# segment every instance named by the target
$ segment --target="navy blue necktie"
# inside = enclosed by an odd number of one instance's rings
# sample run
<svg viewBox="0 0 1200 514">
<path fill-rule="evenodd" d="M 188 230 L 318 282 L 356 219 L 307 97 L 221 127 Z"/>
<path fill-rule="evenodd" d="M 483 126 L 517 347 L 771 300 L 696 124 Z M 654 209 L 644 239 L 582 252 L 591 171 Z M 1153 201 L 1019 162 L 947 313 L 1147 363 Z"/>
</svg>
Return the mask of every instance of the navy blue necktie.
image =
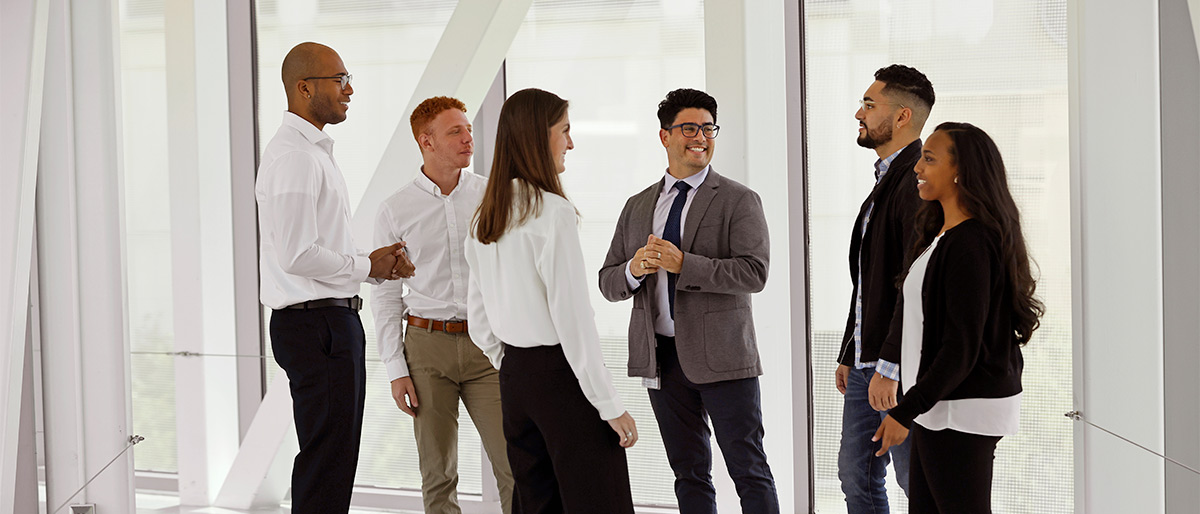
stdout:
<svg viewBox="0 0 1200 514">
<path fill-rule="evenodd" d="M 673 187 L 679 191 L 673 202 L 664 228 L 663 239 L 672 243 L 678 249 L 681 245 L 681 224 L 682 212 L 687 200 L 687 194 L 692 187 L 682 180 L 676 182 Z M 674 273 L 668 272 L 668 298 L 671 318 L 674 319 L 674 313 L 676 286 L 678 275 Z"/>
</svg>

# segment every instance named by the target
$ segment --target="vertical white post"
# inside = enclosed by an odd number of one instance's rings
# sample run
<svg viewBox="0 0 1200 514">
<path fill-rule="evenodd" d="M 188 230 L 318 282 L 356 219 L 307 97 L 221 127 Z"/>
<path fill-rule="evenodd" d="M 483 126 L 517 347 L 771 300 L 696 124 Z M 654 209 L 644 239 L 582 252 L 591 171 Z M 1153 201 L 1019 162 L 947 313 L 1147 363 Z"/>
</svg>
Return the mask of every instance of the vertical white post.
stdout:
<svg viewBox="0 0 1200 514">
<path fill-rule="evenodd" d="M 793 332 L 794 307 L 791 289 L 793 284 L 791 258 L 793 247 L 790 228 L 789 163 L 790 139 L 800 137 L 799 133 L 789 136 L 789 116 L 802 116 L 784 109 L 788 99 L 788 70 L 799 70 L 787 61 L 785 11 L 784 3 L 767 0 L 710 0 L 705 2 L 705 44 L 706 90 L 718 100 L 718 124 L 723 126 L 713 165 L 721 173 L 754 189 L 762 198 L 770 232 L 771 248 L 770 276 L 764 291 L 754 296 L 755 327 L 764 369 L 761 379 L 763 416 L 766 434 L 764 441 L 783 512 L 795 510 L 796 487 L 795 464 L 797 441 L 805 452 L 807 447 L 806 425 L 800 427 L 802 438 L 797 439 L 792 414 L 798 398 L 802 410 L 808 394 L 797 397 L 792 373 L 804 371 L 807 367 L 795 368 L 793 348 L 804 348 L 805 331 Z M 713 473 L 718 489 L 718 511 L 739 511 L 737 493 L 726 473 Z M 724 469 L 718 449 L 714 444 L 714 470 Z"/>
<path fill-rule="evenodd" d="M 32 410 L 32 394 L 26 394 L 25 388 L 32 386 L 30 360 L 28 315 L 34 220 L 34 204 L 48 18 L 48 0 L 5 3 L 5 15 L 0 18 L 0 68 L 11 70 L 13 84 L 19 88 L 20 94 L 4 94 L 0 101 L 0 114 L 4 119 L 18 121 L 0 126 L 0 169 L 17 171 L 0 176 L 0 237 L 0 291 L 7 291 L 0 301 L 0 388 L 0 474 L 0 513 L 28 511 L 31 492 L 36 503 L 36 484 L 30 485 L 23 465 L 32 455 L 33 443 L 28 440 L 32 433 L 31 419 L 26 419 Z"/>
<path fill-rule="evenodd" d="M 202 354 L 198 357 L 175 357 L 177 429 L 180 501 L 186 505 L 210 505 L 237 453 L 239 434 L 237 415 L 237 360 L 229 356 L 237 353 L 234 304 L 233 251 L 228 71 L 225 2 L 178 0 L 166 3 L 165 21 L 168 98 L 168 157 L 170 176 L 174 342 L 176 351 Z"/>
<path fill-rule="evenodd" d="M 127 451 L 130 420 L 130 394 L 123 223 L 123 196 L 116 42 L 117 4 L 110 0 L 75 2 L 52 0 L 50 8 L 37 196 L 39 294 L 41 321 L 47 489 L 47 504 L 51 510 L 66 502 L 73 492 L 94 476 L 94 481 L 74 501 L 87 501 L 112 512 L 133 512 L 132 453 Z M 113 458 L 117 458 L 106 471 L 100 472 Z"/>
<path fill-rule="evenodd" d="M 791 490 L 793 506 L 788 512 L 810 512 L 814 510 L 812 484 L 812 458 L 810 451 L 812 412 L 810 400 L 811 368 L 808 348 L 809 326 L 809 289 L 807 253 L 807 196 L 805 176 L 804 85 L 803 11 L 801 2 L 786 2 L 783 10 L 785 63 L 783 68 L 786 76 L 783 82 L 785 100 L 782 104 L 786 121 L 786 186 L 785 210 L 775 212 L 771 220 L 788 219 L 787 233 L 790 259 L 774 268 L 788 267 L 790 281 L 785 283 L 790 289 L 790 310 L 784 313 L 785 319 L 790 319 L 791 336 L 785 340 L 790 343 L 791 417 L 791 482 L 783 483 L 783 488 Z"/>
<path fill-rule="evenodd" d="M 1073 291 L 1076 362 L 1076 406 L 1090 421 L 1161 453 L 1164 449 L 1162 192 L 1158 2 L 1115 0 L 1069 1 L 1070 37 L 1068 50 L 1071 140 Z M 1164 462 L 1159 458 L 1096 429 L 1087 427 L 1076 430 L 1077 469 L 1077 511 L 1093 513 L 1160 512 L 1164 509 Z M 1114 100 L 1121 105 L 1117 123 L 1112 119 Z"/>
</svg>

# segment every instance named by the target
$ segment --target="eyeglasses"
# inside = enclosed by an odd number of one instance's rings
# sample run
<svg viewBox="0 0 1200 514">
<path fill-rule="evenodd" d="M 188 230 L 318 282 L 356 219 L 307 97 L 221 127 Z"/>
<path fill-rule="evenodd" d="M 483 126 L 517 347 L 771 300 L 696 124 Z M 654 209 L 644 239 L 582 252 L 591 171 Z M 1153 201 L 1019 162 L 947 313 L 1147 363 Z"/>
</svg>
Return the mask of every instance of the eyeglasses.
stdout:
<svg viewBox="0 0 1200 514">
<path fill-rule="evenodd" d="M 714 139 L 717 137 L 720 127 L 714 124 L 708 123 L 701 125 L 689 122 L 678 124 L 663 129 L 669 131 L 675 128 L 680 128 L 683 136 L 688 138 L 695 137 L 698 132 L 702 132 L 705 138 L 710 139 Z"/>
<path fill-rule="evenodd" d="M 341 75 L 321 77 L 307 77 L 301 80 L 327 79 L 336 80 L 340 82 L 340 86 L 343 91 L 351 86 L 352 78 L 352 74 L 344 74 L 346 75 Z"/>
<path fill-rule="evenodd" d="M 860 99 L 858 102 L 862 110 L 866 111 L 871 110 L 880 105 L 893 105 L 898 106 L 903 109 L 907 107 L 902 104 L 896 104 L 892 103 L 878 102 L 870 100 L 866 100 Z"/>
</svg>

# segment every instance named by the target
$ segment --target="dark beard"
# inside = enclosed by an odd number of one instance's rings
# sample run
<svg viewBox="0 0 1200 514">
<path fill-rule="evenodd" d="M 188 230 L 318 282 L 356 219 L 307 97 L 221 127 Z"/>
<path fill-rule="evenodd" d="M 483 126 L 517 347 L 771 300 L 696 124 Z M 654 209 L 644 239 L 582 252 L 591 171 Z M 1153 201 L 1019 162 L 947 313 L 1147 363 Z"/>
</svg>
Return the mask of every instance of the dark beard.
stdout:
<svg viewBox="0 0 1200 514">
<path fill-rule="evenodd" d="M 886 124 L 878 130 L 873 130 L 868 127 L 865 134 L 857 138 L 857 144 L 865 148 L 871 149 L 875 149 L 891 141 L 893 133 L 891 124 Z"/>
</svg>

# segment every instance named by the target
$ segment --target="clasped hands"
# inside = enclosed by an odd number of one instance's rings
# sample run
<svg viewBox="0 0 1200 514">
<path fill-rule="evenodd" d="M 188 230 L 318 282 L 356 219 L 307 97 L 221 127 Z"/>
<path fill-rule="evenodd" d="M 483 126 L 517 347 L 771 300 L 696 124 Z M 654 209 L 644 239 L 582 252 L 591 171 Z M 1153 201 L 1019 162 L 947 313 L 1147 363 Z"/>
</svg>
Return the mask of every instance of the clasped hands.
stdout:
<svg viewBox="0 0 1200 514">
<path fill-rule="evenodd" d="M 415 271 L 415 265 L 410 261 L 404 248 L 407 244 L 402 241 L 391 245 L 379 248 L 370 253 L 371 268 L 369 276 L 373 278 L 379 278 L 393 280 L 412 277 Z"/>
<path fill-rule="evenodd" d="M 646 245 L 638 249 L 631 263 L 630 270 L 633 276 L 639 278 L 645 275 L 656 273 L 660 268 L 675 274 L 681 273 L 683 254 L 675 245 L 668 241 L 657 237 L 652 234 L 648 236 Z"/>
</svg>

